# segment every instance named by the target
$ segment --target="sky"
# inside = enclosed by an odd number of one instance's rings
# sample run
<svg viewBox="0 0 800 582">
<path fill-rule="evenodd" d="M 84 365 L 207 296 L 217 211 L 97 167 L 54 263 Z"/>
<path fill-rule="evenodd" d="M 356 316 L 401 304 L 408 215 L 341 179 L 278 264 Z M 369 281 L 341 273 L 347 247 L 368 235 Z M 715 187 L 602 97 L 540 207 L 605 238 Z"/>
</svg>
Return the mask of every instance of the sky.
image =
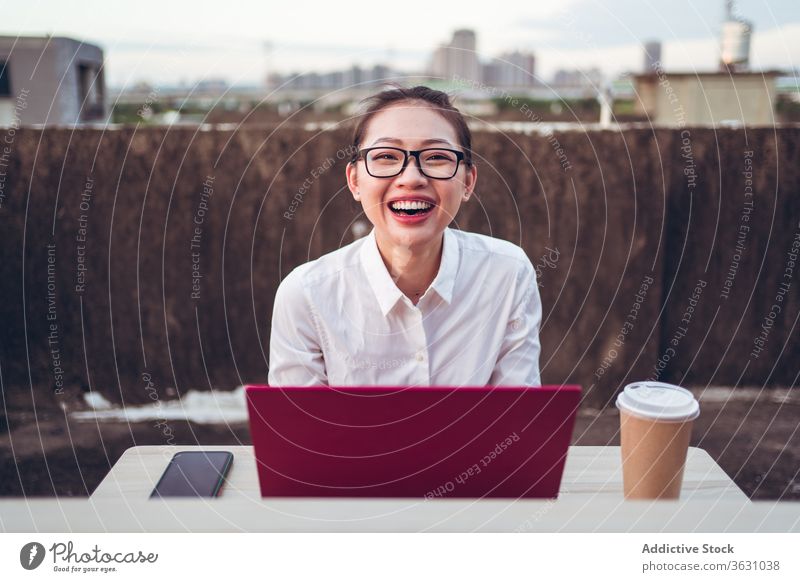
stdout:
<svg viewBox="0 0 800 582">
<path fill-rule="evenodd" d="M 642 69 L 642 44 L 650 39 L 662 41 L 662 58 L 667 70 L 712 70 L 718 62 L 719 31 L 724 11 L 722 0 L 528 0 L 514 4 L 466 0 L 455 2 L 398 3 L 383 2 L 333 3 L 328 0 L 281 2 L 230 0 L 74 0 L 1 0 L 0 35 L 45 35 L 67 36 L 99 44 L 105 51 L 107 84 L 118 88 L 142 81 L 158 84 L 192 83 L 205 79 L 222 79 L 238 85 L 261 84 L 269 71 L 280 73 L 341 70 L 356 64 L 367 67 L 380 62 L 404 71 L 422 72 L 434 48 L 449 41 L 454 29 L 470 28 L 476 31 L 482 61 L 511 50 L 529 50 L 537 56 L 537 76 L 548 81 L 557 69 L 586 69 L 597 66 L 608 76 Z M 800 69 L 800 0 L 739 0 L 735 12 L 755 25 L 751 46 L 752 69 Z"/>
</svg>

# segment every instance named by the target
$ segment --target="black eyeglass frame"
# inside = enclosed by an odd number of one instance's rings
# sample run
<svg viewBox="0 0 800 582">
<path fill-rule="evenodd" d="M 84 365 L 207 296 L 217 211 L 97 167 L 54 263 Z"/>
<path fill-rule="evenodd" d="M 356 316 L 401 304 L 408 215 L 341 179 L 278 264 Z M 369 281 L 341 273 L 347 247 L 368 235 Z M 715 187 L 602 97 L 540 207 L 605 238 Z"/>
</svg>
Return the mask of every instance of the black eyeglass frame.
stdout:
<svg viewBox="0 0 800 582">
<path fill-rule="evenodd" d="M 421 174 L 430 179 L 445 180 L 452 179 L 457 173 L 459 168 L 460 162 L 465 160 L 465 156 L 464 152 L 447 148 L 435 147 L 418 150 L 405 150 L 400 148 L 385 146 L 374 146 L 376 147 L 365 148 L 358 151 L 356 160 L 361 159 L 365 160 L 365 167 L 369 175 L 376 178 L 392 178 L 398 176 L 405 170 L 408 163 L 409 157 L 415 157 L 418 168 Z M 397 173 L 387 176 L 377 176 L 369 170 L 369 165 L 366 160 L 366 154 L 374 150 L 390 150 L 402 152 L 404 156 L 403 163 Z M 456 158 L 456 164 L 452 175 L 448 177 L 443 177 L 431 176 L 425 173 L 419 155 L 427 151 L 435 151 L 446 151 L 455 154 Z"/>
</svg>

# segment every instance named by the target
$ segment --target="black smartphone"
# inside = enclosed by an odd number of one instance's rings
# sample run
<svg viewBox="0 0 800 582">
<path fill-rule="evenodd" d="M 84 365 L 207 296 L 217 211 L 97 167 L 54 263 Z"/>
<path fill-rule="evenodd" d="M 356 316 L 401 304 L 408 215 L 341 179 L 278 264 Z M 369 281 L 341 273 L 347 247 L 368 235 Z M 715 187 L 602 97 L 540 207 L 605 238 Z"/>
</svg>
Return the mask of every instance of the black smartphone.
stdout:
<svg viewBox="0 0 800 582">
<path fill-rule="evenodd" d="M 177 453 L 173 456 L 158 482 L 152 493 L 150 498 L 177 497 L 217 497 L 220 491 L 233 460 L 233 454 L 226 451 L 184 451 Z"/>
</svg>

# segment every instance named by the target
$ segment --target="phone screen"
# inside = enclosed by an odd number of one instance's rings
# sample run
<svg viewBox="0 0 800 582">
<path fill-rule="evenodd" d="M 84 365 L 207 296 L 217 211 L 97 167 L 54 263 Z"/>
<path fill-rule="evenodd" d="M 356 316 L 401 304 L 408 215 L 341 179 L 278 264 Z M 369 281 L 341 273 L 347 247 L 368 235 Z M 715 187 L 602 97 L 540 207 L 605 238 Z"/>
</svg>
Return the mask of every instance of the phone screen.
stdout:
<svg viewBox="0 0 800 582">
<path fill-rule="evenodd" d="M 167 497 L 216 497 L 221 489 L 226 475 L 232 463 L 233 457 L 232 453 L 225 451 L 183 451 L 175 454 L 168 465 L 152 493 L 150 498 Z"/>
</svg>

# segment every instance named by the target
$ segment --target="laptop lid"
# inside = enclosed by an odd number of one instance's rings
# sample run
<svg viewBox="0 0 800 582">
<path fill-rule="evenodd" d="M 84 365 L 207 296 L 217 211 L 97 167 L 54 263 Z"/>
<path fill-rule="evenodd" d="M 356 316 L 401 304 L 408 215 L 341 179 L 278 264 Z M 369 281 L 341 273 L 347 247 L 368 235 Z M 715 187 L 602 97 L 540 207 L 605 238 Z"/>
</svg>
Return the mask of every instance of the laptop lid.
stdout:
<svg viewBox="0 0 800 582">
<path fill-rule="evenodd" d="M 509 387 L 295 387 L 246 386 L 251 431 L 262 496 L 475 498 L 490 497 L 521 498 L 556 498 L 580 400 L 579 386 Z"/>
</svg>

